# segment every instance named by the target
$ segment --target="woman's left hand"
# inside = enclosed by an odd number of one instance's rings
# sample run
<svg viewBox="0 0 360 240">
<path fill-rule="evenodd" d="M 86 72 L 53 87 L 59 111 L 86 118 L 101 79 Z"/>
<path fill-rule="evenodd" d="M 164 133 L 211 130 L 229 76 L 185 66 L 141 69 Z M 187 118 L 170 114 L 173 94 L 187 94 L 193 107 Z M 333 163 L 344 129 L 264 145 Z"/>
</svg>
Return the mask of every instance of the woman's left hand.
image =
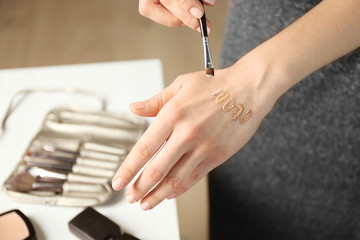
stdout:
<svg viewBox="0 0 360 240">
<path fill-rule="evenodd" d="M 260 68 L 261 64 L 255 64 L 245 59 L 233 66 L 223 70 L 216 70 L 214 78 L 208 79 L 203 71 L 180 76 L 172 84 L 157 95 L 143 102 L 137 102 L 130 105 L 131 111 L 140 116 L 156 116 L 152 124 L 133 148 L 113 178 L 113 189 L 119 190 L 125 187 L 146 164 L 144 170 L 129 188 L 126 194 L 128 202 L 132 203 L 141 200 L 141 209 L 146 210 L 153 208 L 166 198 L 170 199 L 180 195 L 190 188 L 210 171 L 227 160 L 243 146 L 247 143 L 275 102 L 275 98 L 266 98 L 265 91 L 259 91 L 263 84 L 256 84 L 263 81 L 264 74 Z M 235 110 L 223 111 L 223 105 L 231 98 L 235 100 L 235 104 L 240 103 L 244 106 L 243 114 L 250 109 L 253 115 L 246 123 L 240 124 L 240 117 L 235 120 L 231 120 Z M 228 92 L 230 96 L 227 100 L 219 104 L 215 102 L 216 97 L 210 94 L 210 90 L 219 87 L 224 91 Z"/>
</svg>

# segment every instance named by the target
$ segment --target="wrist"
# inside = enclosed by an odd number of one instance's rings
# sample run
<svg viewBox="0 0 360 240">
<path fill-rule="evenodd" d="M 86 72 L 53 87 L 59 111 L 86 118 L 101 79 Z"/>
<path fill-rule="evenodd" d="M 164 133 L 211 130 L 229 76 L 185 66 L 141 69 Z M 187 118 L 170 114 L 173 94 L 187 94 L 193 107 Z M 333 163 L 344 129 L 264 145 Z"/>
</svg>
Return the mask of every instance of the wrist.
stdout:
<svg viewBox="0 0 360 240">
<path fill-rule="evenodd" d="M 229 76 L 232 76 L 234 84 L 232 87 L 236 92 L 238 88 L 242 92 L 244 87 L 249 94 L 251 104 L 255 111 L 262 112 L 266 115 L 272 108 L 281 95 L 282 95 L 290 88 L 293 81 L 286 72 L 284 67 L 275 59 L 271 56 L 276 56 L 267 53 L 262 49 L 258 47 L 250 52 L 235 63 L 229 70 Z"/>
</svg>

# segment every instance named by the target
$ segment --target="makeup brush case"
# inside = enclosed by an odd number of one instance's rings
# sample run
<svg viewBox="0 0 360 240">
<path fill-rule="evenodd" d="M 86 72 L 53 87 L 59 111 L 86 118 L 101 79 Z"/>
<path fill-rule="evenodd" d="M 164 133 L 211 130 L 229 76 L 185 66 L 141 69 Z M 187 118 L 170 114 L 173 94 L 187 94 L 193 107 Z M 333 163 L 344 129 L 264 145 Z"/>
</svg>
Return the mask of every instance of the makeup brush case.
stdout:
<svg viewBox="0 0 360 240">
<path fill-rule="evenodd" d="M 97 110 L 76 106 L 54 107 L 46 116 L 37 134 L 33 137 L 18 164 L 3 185 L 2 189 L 6 196 L 13 200 L 26 202 L 66 206 L 90 206 L 103 203 L 109 199 L 114 192 L 111 186 L 112 177 L 133 146 L 144 132 L 147 126 L 146 120 L 126 113 L 112 113 L 102 110 Z"/>
</svg>

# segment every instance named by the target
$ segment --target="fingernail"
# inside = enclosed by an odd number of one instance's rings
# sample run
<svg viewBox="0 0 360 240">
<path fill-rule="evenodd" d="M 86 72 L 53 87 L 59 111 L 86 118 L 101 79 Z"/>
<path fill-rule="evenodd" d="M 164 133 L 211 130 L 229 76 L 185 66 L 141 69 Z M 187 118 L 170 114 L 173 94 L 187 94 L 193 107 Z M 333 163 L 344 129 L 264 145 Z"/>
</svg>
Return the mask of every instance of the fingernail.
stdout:
<svg viewBox="0 0 360 240">
<path fill-rule="evenodd" d="M 205 0 L 206 2 L 212 5 L 216 4 L 215 3 L 215 0 Z"/>
<path fill-rule="evenodd" d="M 208 26 L 207 29 L 207 33 L 210 33 L 211 30 Z"/>
<path fill-rule="evenodd" d="M 126 196 L 126 198 L 128 203 L 135 203 L 137 200 L 133 195 L 129 194 Z"/>
<path fill-rule="evenodd" d="M 181 28 L 182 27 L 186 25 L 183 23 L 180 24 Z"/>
<path fill-rule="evenodd" d="M 112 184 L 113 189 L 117 191 L 120 190 L 125 187 L 126 184 L 125 181 L 121 178 L 120 177 L 116 179 Z"/>
<path fill-rule="evenodd" d="M 147 202 L 145 202 L 140 205 L 140 206 L 143 211 L 146 211 L 151 209 L 151 205 Z"/>
<path fill-rule="evenodd" d="M 195 29 L 199 32 L 201 32 L 201 31 L 200 27 L 198 27 Z"/>
<path fill-rule="evenodd" d="M 190 9 L 190 13 L 195 17 L 199 19 L 200 18 L 203 16 L 203 12 L 198 8 L 196 7 L 194 7 Z"/>
<path fill-rule="evenodd" d="M 178 195 L 175 193 L 170 194 L 167 198 L 169 200 L 174 198 Z"/>
<path fill-rule="evenodd" d="M 146 106 L 145 102 L 135 102 L 130 104 L 130 108 L 136 110 L 144 109 Z"/>
</svg>

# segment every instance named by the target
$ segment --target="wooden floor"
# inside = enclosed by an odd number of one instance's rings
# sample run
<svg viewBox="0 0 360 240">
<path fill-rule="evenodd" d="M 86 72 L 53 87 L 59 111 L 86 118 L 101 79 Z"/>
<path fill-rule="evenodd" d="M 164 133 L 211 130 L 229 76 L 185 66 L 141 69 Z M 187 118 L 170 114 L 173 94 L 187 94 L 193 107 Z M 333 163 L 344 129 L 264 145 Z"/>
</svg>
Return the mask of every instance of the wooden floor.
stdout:
<svg viewBox="0 0 360 240">
<path fill-rule="evenodd" d="M 203 57 L 200 34 L 186 28 L 166 28 L 146 19 L 138 14 L 137 5 L 139 1 L 131 0 L 34 0 L 30 1 L 18 0 L 0 0 L 0 69 L 26 67 L 71 64 L 159 58 L 163 64 L 165 85 L 170 84 L 178 75 L 203 69 Z M 207 186 L 206 178 L 184 195 L 178 198 L 178 206 L 181 236 L 183 240 L 204 240 L 208 238 L 207 227 L 208 215 Z M 228 0 L 220 0 L 216 7 L 206 9 L 208 18 L 212 21 L 213 30 L 209 37 L 215 65 L 218 63 L 218 57 L 222 42 L 223 27 L 226 15 Z"/>
</svg>

